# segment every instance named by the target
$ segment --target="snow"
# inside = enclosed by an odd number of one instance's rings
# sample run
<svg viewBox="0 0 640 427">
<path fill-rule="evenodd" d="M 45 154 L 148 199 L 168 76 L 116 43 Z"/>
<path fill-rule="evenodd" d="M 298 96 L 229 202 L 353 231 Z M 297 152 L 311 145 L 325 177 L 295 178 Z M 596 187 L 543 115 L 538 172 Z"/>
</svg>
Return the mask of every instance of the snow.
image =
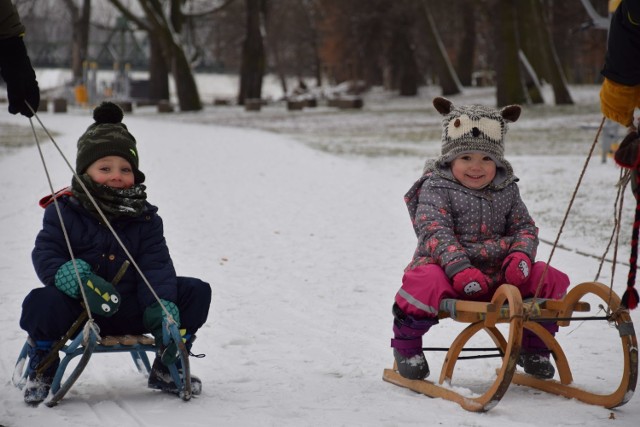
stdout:
<svg viewBox="0 0 640 427">
<path fill-rule="evenodd" d="M 193 351 L 207 356 L 192 360 L 192 372 L 203 380 L 203 394 L 187 402 L 146 388 L 146 382 L 126 354 L 94 355 L 84 373 L 59 406 L 31 408 L 23 403 L 21 393 L 10 384 L 14 363 L 26 337 L 18 325 L 21 302 L 30 289 L 39 285 L 31 264 L 30 252 L 43 215 L 36 202 L 50 190 L 35 145 L 0 151 L 0 236 L 0 272 L 2 276 L 0 368 L 0 425 L 5 426 L 362 426 L 450 425 L 503 427 L 544 425 L 635 426 L 640 418 L 639 398 L 612 410 L 513 385 L 495 408 L 485 414 L 468 413 L 452 402 L 423 396 L 382 381 L 382 369 L 391 367 L 391 303 L 416 243 L 402 197 L 420 173 L 425 156 L 437 152 L 439 117 L 429 102 L 438 89 L 429 89 L 418 99 L 400 99 L 376 90 L 367 96 L 363 112 L 336 112 L 325 107 L 288 114 L 282 105 L 269 106 L 259 113 L 246 113 L 239 107 L 208 107 L 201 113 L 159 115 L 149 106 L 126 116 L 124 121 L 138 141 L 150 201 L 159 206 L 172 256 L 179 274 L 200 277 L 212 284 L 214 297 L 208 322 L 199 332 Z M 574 108 L 525 108 L 522 119 L 510 127 L 506 153 L 521 180 L 521 192 L 541 230 L 540 260 L 547 260 L 573 191 L 601 117 L 597 109 L 597 88 L 573 89 L 580 104 Z M 569 274 L 573 284 L 594 280 L 611 231 L 618 168 L 594 154 L 559 243 L 568 249 L 556 249 L 551 263 Z M 605 322 L 574 322 L 557 334 L 573 369 L 574 383 L 597 392 L 611 392 L 618 385 L 622 364 L 618 332 Z M 41 113 L 40 118 L 73 164 L 77 138 L 92 121 L 87 110 L 72 108 L 67 114 Z M 471 397 L 491 382 L 497 365 L 493 358 L 458 362 L 451 388 Z M 633 208 L 632 197 L 627 190 L 614 290 L 621 295 L 626 285 L 629 234 Z M 70 183 L 70 173 L 50 142 L 41 137 L 45 159 L 56 190 Z M 446 320 L 426 334 L 425 345 L 445 347 L 465 325 Z M 24 126 L 24 139 L 32 139 L 26 118 L 1 113 L 0 134 L 11 124 Z M 493 102 L 489 91 L 469 90 L 453 102 Z M 432 379 L 438 379 L 443 353 L 428 352 Z M 606 262 L 598 280 L 610 286 L 613 265 Z M 592 307 L 607 303 L 591 298 Z M 393 133 L 406 128 L 404 139 Z M 637 325 L 640 309 L 631 314 Z"/>
</svg>

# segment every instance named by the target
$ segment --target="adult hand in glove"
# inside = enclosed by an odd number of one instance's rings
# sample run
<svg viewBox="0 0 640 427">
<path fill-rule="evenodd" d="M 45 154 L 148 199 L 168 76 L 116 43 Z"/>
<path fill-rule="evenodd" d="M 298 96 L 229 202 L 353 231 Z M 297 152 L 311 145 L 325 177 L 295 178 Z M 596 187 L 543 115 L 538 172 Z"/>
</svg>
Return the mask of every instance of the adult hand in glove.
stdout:
<svg viewBox="0 0 640 427">
<path fill-rule="evenodd" d="M 143 316 L 143 323 L 146 329 L 152 333 L 155 339 L 155 345 L 160 350 L 162 363 L 168 366 L 174 363 L 177 359 L 179 354 L 177 345 L 172 339 L 166 347 L 163 341 L 163 321 L 167 315 L 158 301 L 145 309 Z M 180 317 L 178 308 L 172 301 L 160 300 L 178 326 L 180 325 Z M 181 335 L 184 335 L 185 330 L 180 330 Z"/>
<path fill-rule="evenodd" d="M 25 101 L 32 107 L 34 111 L 37 111 L 40 101 L 40 93 L 35 73 L 31 65 L 22 37 L 11 37 L 11 38 L 0 40 L 0 74 L 6 83 L 9 105 L 8 109 L 11 114 L 15 114 L 20 113 L 27 117 L 32 117 L 33 113 L 26 104 Z"/>
<path fill-rule="evenodd" d="M 633 115 L 635 108 L 640 106 L 640 86 L 628 86 L 617 83 L 609 79 L 605 78 L 600 90 L 600 102 L 601 110 L 604 116 L 628 128 L 633 125 Z"/>
<path fill-rule="evenodd" d="M 517 287 L 521 286 L 528 280 L 531 269 L 531 260 L 527 255 L 521 252 L 513 252 L 507 256 L 503 262 L 502 269 L 504 277 L 506 283 L 511 284 Z"/>
<path fill-rule="evenodd" d="M 458 294 L 474 299 L 476 299 L 488 293 L 489 289 L 487 278 L 485 276 L 480 270 L 472 267 L 463 270 L 455 274 L 452 279 L 453 288 Z"/>
<path fill-rule="evenodd" d="M 64 293 L 73 298 L 80 299 L 80 289 L 78 281 L 79 274 L 90 311 L 95 314 L 109 317 L 116 313 L 120 305 L 120 295 L 115 289 L 114 285 L 92 272 L 90 265 L 85 261 L 81 259 L 75 259 L 75 268 L 72 260 L 68 261 L 61 266 L 56 273 L 54 281 L 56 287 Z"/>
</svg>

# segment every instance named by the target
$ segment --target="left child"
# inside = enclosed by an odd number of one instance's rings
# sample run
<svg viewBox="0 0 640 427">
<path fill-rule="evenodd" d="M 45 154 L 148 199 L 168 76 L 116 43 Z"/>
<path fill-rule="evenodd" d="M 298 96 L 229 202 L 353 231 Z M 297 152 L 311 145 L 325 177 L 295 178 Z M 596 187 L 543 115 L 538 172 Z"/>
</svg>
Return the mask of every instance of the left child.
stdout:
<svg viewBox="0 0 640 427">
<path fill-rule="evenodd" d="M 139 158 L 136 140 L 122 121 L 124 112 L 115 104 L 105 101 L 93 111 L 94 122 L 77 141 L 76 173 L 152 287 L 153 293 L 135 268 L 129 268 L 115 287 L 119 296 L 118 311 L 92 315 L 102 335 L 118 335 L 152 333 L 158 344 L 158 351 L 148 381 L 148 387 L 174 393 L 178 391 L 161 356 L 162 319 L 166 314 L 161 304 L 178 324 L 187 348 L 191 349 L 196 331 L 206 323 L 211 299 L 211 286 L 198 278 L 177 276 L 163 232 L 163 222 L 156 207 L 147 201 L 145 175 L 139 170 Z M 49 353 L 53 344 L 63 336 L 82 312 L 78 275 L 85 287 L 88 281 L 101 282 L 107 287 L 128 257 L 75 176 L 70 187 L 41 200 L 40 204 L 45 209 L 42 229 L 37 235 L 32 255 L 34 269 L 44 286 L 32 290 L 23 301 L 20 325 L 28 334 L 29 350 L 28 379 L 23 396 L 27 403 L 36 404 L 47 398 L 59 361 L 59 357 L 41 376 L 36 376 L 36 367 Z M 72 259 L 54 201 L 54 197 L 60 210 L 75 263 Z M 201 380 L 191 375 L 192 393 L 201 393 Z M 171 356 L 165 359 L 171 365 Z"/>
</svg>

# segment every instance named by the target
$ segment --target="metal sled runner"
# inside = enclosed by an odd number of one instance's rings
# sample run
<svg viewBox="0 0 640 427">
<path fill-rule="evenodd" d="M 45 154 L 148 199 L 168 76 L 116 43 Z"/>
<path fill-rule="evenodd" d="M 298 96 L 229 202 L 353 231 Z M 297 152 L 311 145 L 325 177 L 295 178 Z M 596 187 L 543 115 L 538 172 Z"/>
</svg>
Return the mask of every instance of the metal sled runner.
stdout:
<svg viewBox="0 0 640 427">
<path fill-rule="evenodd" d="M 633 325 L 628 311 L 621 306 L 619 297 L 605 285 L 595 282 L 586 282 L 573 287 L 562 300 L 541 300 L 533 306 L 523 301 L 517 288 L 508 284 L 500 285 L 490 303 L 458 300 L 445 300 L 440 308 L 439 319 L 451 318 L 457 322 L 470 323 L 453 341 L 445 357 L 438 382 L 406 379 L 398 373 L 396 367 L 384 370 L 383 380 L 435 398 L 443 398 L 460 404 L 464 409 L 475 412 L 485 412 L 497 405 L 512 383 L 531 387 L 547 392 L 582 401 L 586 403 L 611 408 L 623 405 L 630 400 L 636 387 L 638 372 L 638 347 Z M 555 337 L 537 323 L 555 321 L 560 327 L 566 327 L 573 321 L 595 319 L 572 317 L 577 312 L 588 312 L 591 306 L 580 299 L 590 294 L 599 298 L 610 308 L 610 313 L 604 320 L 614 325 L 620 337 L 624 362 L 620 383 L 612 392 L 603 394 L 588 391 L 573 384 L 573 378 L 566 355 Z M 450 387 L 456 362 L 460 359 L 465 346 L 472 337 L 482 330 L 486 331 L 495 344 L 502 362 L 495 379 L 480 396 L 469 397 L 459 393 Z M 538 336 L 551 351 L 556 364 L 558 380 L 544 380 L 516 371 L 517 363 L 521 345 L 523 328 L 527 328 Z M 501 323 L 509 326 L 506 338 L 496 325 Z"/>
<path fill-rule="evenodd" d="M 59 350 L 64 354 L 53 379 L 49 395 L 45 402 L 48 407 L 53 407 L 64 397 L 79 377 L 88 363 L 91 356 L 95 353 L 106 353 L 129 352 L 139 372 L 149 374 L 152 369 L 146 352 L 157 353 L 154 338 L 146 335 L 107 336 L 100 338 L 93 328 L 86 328 Z M 182 375 L 178 371 L 175 364 L 168 367 L 173 380 L 179 391 L 179 396 L 185 401 L 191 399 L 191 380 L 188 357 L 188 353 L 175 324 L 167 325 L 165 321 L 165 342 L 172 340 L 178 344 Z M 26 341 L 21 351 L 16 364 L 13 377 L 13 384 L 22 390 L 27 381 L 28 371 L 27 366 L 29 345 Z M 65 378 L 65 372 L 69 362 L 77 356 L 81 357 L 74 369 Z"/>
</svg>

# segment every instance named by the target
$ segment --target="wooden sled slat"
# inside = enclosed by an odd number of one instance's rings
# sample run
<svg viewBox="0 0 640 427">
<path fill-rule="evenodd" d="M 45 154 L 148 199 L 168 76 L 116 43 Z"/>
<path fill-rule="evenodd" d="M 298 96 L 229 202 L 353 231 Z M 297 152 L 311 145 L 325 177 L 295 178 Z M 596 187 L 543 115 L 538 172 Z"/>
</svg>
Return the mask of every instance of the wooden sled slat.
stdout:
<svg viewBox="0 0 640 427">
<path fill-rule="evenodd" d="M 562 300 L 542 300 L 535 306 L 522 302 L 518 289 L 506 284 L 499 287 L 491 303 L 481 303 L 469 301 L 448 301 L 447 310 L 440 310 L 439 318 L 451 318 L 456 321 L 471 323 L 453 341 L 443 363 L 438 383 L 427 380 L 410 380 L 403 377 L 397 372 L 395 364 L 393 369 L 384 369 L 383 376 L 384 381 L 436 398 L 441 398 L 455 402 L 465 409 L 474 412 L 488 411 L 498 403 L 511 383 L 535 388 L 547 392 L 579 400 L 586 403 L 611 408 L 623 405 L 631 399 L 636 387 L 638 375 L 638 352 L 636 336 L 628 310 L 621 308 L 619 297 L 605 285 L 595 282 L 586 282 L 573 287 Z M 621 340 L 624 363 L 620 384 L 610 393 L 598 394 L 581 388 L 573 383 L 573 377 L 567 357 L 557 339 L 535 320 L 547 322 L 554 318 L 559 326 L 569 326 L 574 312 L 590 312 L 590 304 L 580 299 L 589 294 L 593 294 L 601 299 L 609 309 L 609 319 L 616 324 Z M 483 394 L 477 397 L 465 396 L 446 386 L 451 383 L 455 365 L 465 345 L 474 335 L 483 330 L 488 333 L 502 354 L 502 366 L 498 369 L 496 378 Z M 523 328 L 527 328 L 538 336 L 550 350 L 554 358 L 559 379 L 544 380 L 516 371 L 517 360 L 520 350 Z M 506 339 L 494 325 L 498 323 L 509 323 L 509 335 Z"/>
<path fill-rule="evenodd" d="M 121 336 L 106 336 L 101 338 L 99 344 L 106 347 L 111 347 L 119 345 L 124 346 L 147 345 L 154 345 L 155 342 L 153 338 L 145 335 L 123 335 Z"/>
</svg>

